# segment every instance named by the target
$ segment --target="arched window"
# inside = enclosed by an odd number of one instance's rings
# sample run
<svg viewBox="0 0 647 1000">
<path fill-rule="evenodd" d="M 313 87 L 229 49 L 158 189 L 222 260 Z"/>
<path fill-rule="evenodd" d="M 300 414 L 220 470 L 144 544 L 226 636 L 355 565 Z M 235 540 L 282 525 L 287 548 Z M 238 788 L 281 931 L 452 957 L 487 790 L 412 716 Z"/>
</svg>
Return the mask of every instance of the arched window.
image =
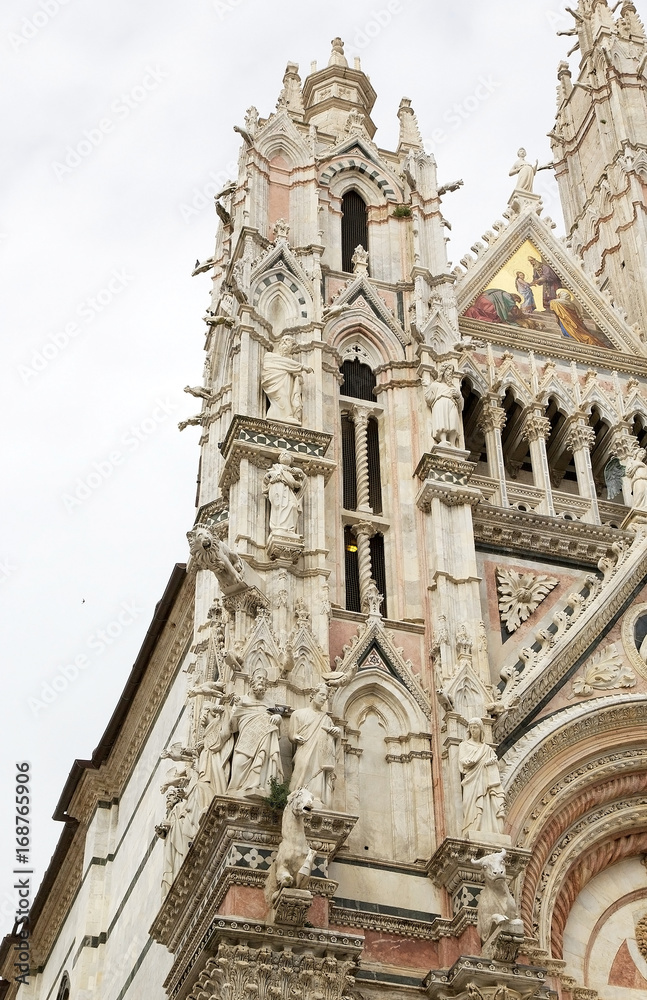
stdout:
<svg viewBox="0 0 647 1000">
<path fill-rule="evenodd" d="M 367 207 L 362 197 L 354 190 L 350 190 L 342 198 L 341 206 L 342 214 L 341 231 L 342 241 L 342 270 L 346 272 L 353 272 L 352 257 L 358 245 L 363 246 L 365 250 L 369 250 L 368 241 Z"/>
<path fill-rule="evenodd" d="M 344 529 L 345 573 L 346 603 L 346 610 L 361 612 L 361 603 L 359 585 L 359 572 L 357 542 L 350 526 L 346 525 Z"/>
<path fill-rule="evenodd" d="M 56 1000 L 69 1000 L 70 992 L 70 982 L 68 973 L 66 971 L 62 977 L 56 997 Z"/>
<path fill-rule="evenodd" d="M 370 367 L 356 359 L 344 361 L 341 367 L 341 371 L 344 381 L 341 391 L 343 395 L 356 398 L 375 401 L 373 390 L 376 385 L 376 376 Z"/>
</svg>

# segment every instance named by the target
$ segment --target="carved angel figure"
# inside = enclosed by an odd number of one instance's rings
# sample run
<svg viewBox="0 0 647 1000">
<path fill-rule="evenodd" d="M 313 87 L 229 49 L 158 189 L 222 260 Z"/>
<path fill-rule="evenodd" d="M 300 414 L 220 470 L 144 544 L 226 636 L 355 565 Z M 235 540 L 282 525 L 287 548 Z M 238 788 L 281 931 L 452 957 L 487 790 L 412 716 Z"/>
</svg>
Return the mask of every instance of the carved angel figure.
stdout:
<svg viewBox="0 0 647 1000">
<path fill-rule="evenodd" d="M 500 617 L 509 633 L 514 632 L 536 609 L 544 599 L 559 583 L 557 579 L 544 574 L 536 575 L 529 573 L 521 573 L 497 566 L 496 574 L 499 597 L 499 605 Z"/>
</svg>

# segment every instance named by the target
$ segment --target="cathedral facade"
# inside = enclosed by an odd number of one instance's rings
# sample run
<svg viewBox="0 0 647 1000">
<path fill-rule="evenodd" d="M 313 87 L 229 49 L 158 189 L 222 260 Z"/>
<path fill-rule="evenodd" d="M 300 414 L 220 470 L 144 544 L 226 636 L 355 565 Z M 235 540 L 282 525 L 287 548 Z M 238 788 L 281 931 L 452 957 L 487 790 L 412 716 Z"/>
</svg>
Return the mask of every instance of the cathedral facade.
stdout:
<svg viewBox="0 0 647 1000">
<path fill-rule="evenodd" d="M 647 40 L 633 3 L 580 0 L 572 15 L 580 69 L 560 63 L 557 118 L 550 136 L 568 235 L 559 240 L 534 188 L 537 167 L 521 149 L 511 170 L 511 196 L 503 214 L 453 269 L 447 259 L 443 196 L 461 183 L 439 184 L 434 157 L 425 152 L 410 99 L 401 99 L 397 150 L 379 149 L 371 114 L 376 95 L 358 61 L 351 68 L 338 38 L 327 64 L 303 80 L 288 62 L 276 111 L 265 118 L 250 107 L 242 125 L 238 177 L 215 198 L 219 224 L 214 254 L 194 269 L 211 282 L 202 382 L 192 388 L 201 436 L 196 519 L 188 534 L 188 560 L 173 571 L 119 704 L 91 760 L 75 762 L 55 813 L 64 830 L 31 912 L 26 962 L 18 926 L 0 947 L 3 997 L 25 1000 L 291 1000 L 406 1000 L 636 1000 L 647 991 L 647 132 Z"/>
</svg>

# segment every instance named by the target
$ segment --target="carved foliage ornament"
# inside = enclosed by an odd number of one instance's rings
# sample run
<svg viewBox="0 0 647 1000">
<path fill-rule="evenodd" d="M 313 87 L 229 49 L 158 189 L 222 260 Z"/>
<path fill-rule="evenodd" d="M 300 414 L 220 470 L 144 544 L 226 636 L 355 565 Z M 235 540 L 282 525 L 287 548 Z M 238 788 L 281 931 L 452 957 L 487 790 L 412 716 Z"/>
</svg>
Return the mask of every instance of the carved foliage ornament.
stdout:
<svg viewBox="0 0 647 1000">
<path fill-rule="evenodd" d="M 594 654 L 586 664 L 582 675 L 574 678 L 572 685 L 573 695 L 588 695 L 593 694 L 595 690 L 607 690 L 632 687 L 636 685 L 636 675 L 623 662 L 614 643 L 611 643 Z"/>
<path fill-rule="evenodd" d="M 549 593 L 558 585 L 559 581 L 555 578 L 544 574 L 536 575 L 529 573 L 521 573 L 497 566 L 496 573 L 497 585 L 499 596 L 499 606 L 500 616 L 509 634 L 517 630 L 523 622 L 527 620 Z"/>
</svg>

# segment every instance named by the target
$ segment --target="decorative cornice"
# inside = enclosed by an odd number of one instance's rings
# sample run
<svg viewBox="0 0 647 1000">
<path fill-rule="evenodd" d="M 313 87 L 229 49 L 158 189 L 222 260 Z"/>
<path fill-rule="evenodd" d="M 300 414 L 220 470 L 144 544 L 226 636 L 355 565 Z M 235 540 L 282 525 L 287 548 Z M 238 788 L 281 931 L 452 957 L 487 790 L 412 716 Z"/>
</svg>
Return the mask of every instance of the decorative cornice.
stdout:
<svg viewBox="0 0 647 1000">
<path fill-rule="evenodd" d="M 594 568 L 602 557 L 606 556 L 613 544 L 619 540 L 631 540 L 631 535 L 618 529 L 576 521 L 565 521 L 559 518 L 481 503 L 473 512 L 475 541 L 479 545 L 487 545 L 498 552 L 535 553 Z"/>
<path fill-rule="evenodd" d="M 434 883 L 447 889 L 450 894 L 454 893 L 464 880 L 476 884 L 484 884 L 484 876 L 482 867 L 474 864 L 475 859 L 485 856 L 495 849 L 492 843 L 482 843 L 455 838 L 447 837 L 437 849 L 427 865 L 427 873 Z M 525 868 L 531 857 L 531 851 L 514 847 L 506 847 L 506 869 L 510 878 L 516 878 Z"/>
</svg>

